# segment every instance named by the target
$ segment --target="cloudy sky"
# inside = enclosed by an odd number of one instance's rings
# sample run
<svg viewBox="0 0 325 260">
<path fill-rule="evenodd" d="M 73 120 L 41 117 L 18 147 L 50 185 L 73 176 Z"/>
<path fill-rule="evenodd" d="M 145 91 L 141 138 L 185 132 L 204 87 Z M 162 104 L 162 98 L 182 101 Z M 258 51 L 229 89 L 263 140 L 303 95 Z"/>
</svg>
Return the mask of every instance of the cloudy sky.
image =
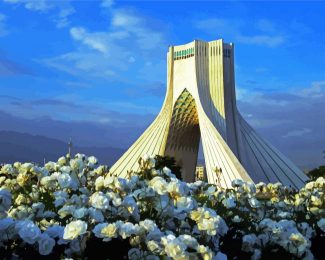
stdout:
<svg viewBox="0 0 325 260">
<path fill-rule="evenodd" d="M 321 153 L 325 148 L 325 15 L 325 2 L 264 2 L 178 1 L 102 1 L 0 0 L 0 130 L 12 130 L 47 136 L 67 140 L 70 136 L 77 142 L 84 145 L 127 147 L 151 121 L 158 112 L 162 104 L 166 86 L 166 53 L 168 46 L 187 43 L 194 39 L 211 40 L 222 38 L 235 44 L 236 81 L 238 105 L 242 114 L 260 133 L 302 167 L 312 167 L 325 163 Z"/>
</svg>

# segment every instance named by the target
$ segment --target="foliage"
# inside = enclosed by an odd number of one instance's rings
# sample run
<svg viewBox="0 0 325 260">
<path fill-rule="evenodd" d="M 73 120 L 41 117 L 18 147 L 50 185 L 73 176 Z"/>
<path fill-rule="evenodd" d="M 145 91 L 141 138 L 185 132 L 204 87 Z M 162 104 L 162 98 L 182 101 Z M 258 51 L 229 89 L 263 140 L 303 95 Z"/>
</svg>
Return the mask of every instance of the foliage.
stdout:
<svg viewBox="0 0 325 260">
<path fill-rule="evenodd" d="M 181 172 L 181 168 L 180 166 L 176 164 L 176 161 L 174 157 L 156 155 L 155 158 L 156 163 L 155 164 L 155 168 L 156 170 L 160 170 L 164 168 L 165 167 L 169 168 L 174 175 L 180 180 L 182 180 Z"/>
<path fill-rule="evenodd" d="M 78 154 L 72 159 L 63 156 L 56 162 L 48 162 L 42 167 L 29 163 L 17 163 L 4 165 L 0 170 L 0 259 L 30 259 L 44 257 L 54 259 L 68 258 L 93 259 L 122 258 L 127 257 L 131 259 L 223 259 L 228 258 L 253 259 L 266 259 L 277 257 L 296 259 L 311 259 L 325 254 L 323 248 L 325 229 L 325 179 L 321 177 L 308 183 L 298 191 L 283 186 L 279 183 L 271 184 L 259 183 L 255 184 L 234 180 L 230 189 L 225 189 L 200 181 L 193 183 L 182 182 L 166 167 L 157 167 L 155 158 L 146 155 L 139 159 L 140 170 L 128 179 L 111 176 L 107 166 L 99 165 L 95 157 Z"/>
<path fill-rule="evenodd" d="M 324 177 L 325 179 L 325 165 L 323 165 L 308 172 L 307 174 L 311 180 L 315 180 L 320 177 Z"/>
</svg>

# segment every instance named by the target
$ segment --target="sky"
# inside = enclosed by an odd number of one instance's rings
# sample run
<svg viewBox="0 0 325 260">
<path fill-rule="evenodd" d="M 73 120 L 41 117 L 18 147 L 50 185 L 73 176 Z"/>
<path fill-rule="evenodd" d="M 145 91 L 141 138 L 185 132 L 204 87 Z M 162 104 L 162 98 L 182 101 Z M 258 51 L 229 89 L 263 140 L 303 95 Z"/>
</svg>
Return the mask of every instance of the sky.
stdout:
<svg viewBox="0 0 325 260">
<path fill-rule="evenodd" d="M 128 147 L 150 123 L 161 108 L 166 88 L 166 53 L 169 45 L 179 45 L 198 39 L 208 41 L 221 38 L 235 44 L 236 93 L 240 112 L 259 133 L 286 154 L 301 167 L 313 167 L 325 163 L 322 153 L 325 149 L 325 15 L 325 2 L 295 1 L 256 1 L 248 2 L 226 1 L 120 1 L 106 0 L 100 1 L 0 0 L 0 130 L 11 130 L 43 135 L 64 140 L 71 137 L 81 145 L 96 146 Z"/>
</svg>

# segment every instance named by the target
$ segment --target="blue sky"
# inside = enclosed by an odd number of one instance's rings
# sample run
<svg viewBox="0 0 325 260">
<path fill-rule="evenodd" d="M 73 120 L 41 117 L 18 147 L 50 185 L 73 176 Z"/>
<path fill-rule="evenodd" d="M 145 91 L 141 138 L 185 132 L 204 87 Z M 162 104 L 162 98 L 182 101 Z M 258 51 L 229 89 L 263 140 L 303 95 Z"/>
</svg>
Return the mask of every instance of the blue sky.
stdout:
<svg viewBox="0 0 325 260">
<path fill-rule="evenodd" d="M 297 162 L 305 161 L 301 165 L 315 165 L 323 162 L 321 153 L 325 148 L 325 59 L 324 2 L 280 2 L 191 1 L 98 1 L 0 0 L 0 130 L 14 130 L 46 135 L 66 140 L 68 134 L 73 136 L 77 141 L 86 145 L 107 145 L 127 147 L 158 113 L 164 98 L 166 83 L 166 53 L 168 46 L 187 43 L 194 39 L 211 40 L 222 38 L 235 44 L 235 64 L 238 105 L 245 118 L 263 135 Z M 59 126 L 56 131 L 46 128 L 46 124 Z M 89 132 L 90 126 L 99 131 L 95 133 Z M 117 137 L 111 133 L 121 133 Z M 71 129 L 68 133 L 64 130 L 58 129 Z"/>
</svg>

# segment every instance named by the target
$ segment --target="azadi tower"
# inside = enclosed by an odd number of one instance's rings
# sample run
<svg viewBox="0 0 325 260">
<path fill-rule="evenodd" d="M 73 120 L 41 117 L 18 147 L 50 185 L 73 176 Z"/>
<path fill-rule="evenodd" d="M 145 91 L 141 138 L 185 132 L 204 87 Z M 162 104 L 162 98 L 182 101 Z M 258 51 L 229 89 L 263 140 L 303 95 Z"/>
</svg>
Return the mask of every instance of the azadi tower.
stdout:
<svg viewBox="0 0 325 260">
<path fill-rule="evenodd" d="M 199 145 L 201 137 L 206 167 L 206 171 L 208 182 L 230 188 L 232 180 L 237 179 L 253 182 L 280 182 L 285 185 L 300 188 L 307 179 L 306 175 L 281 153 L 257 134 L 243 118 L 238 111 L 236 104 L 234 69 L 234 45 L 225 43 L 221 40 L 207 42 L 196 40 L 187 44 L 176 46 L 170 46 L 167 55 L 167 89 L 165 99 L 160 112 L 156 118 L 146 130 L 112 167 L 111 172 L 122 177 L 127 177 L 127 171 L 131 170 L 135 171 L 139 170 L 138 159 L 145 153 L 153 155 L 167 155 L 175 157 L 178 163 L 182 168 L 182 174 L 183 180 L 190 182 L 194 181 Z"/>
</svg>

